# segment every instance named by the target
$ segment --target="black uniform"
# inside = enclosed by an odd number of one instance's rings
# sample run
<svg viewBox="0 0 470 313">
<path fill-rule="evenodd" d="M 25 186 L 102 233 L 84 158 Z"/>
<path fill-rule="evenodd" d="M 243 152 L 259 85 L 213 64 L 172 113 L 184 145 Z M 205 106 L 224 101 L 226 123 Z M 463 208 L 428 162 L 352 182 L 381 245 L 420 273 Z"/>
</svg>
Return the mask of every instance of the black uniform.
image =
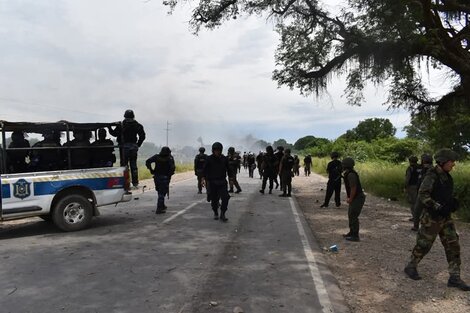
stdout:
<svg viewBox="0 0 470 313">
<path fill-rule="evenodd" d="M 278 171 L 278 164 L 276 156 L 271 152 L 272 153 L 265 153 L 263 156 L 262 168 L 263 170 L 263 176 L 262 187 L 260 191 L 262 193 L 264 193 L 265 187 L 266 189 L 267 180 L 269 180 L 269 192 L 271 195 L 273 187 L 273 182 L 277 175 Z"/>
<path fill-rule="evenodd" d="M 44 148 L 45 147 L 50 147 L 50 149 L 32 150 L 31 155 L 31 169 L 37 171 L 50 171 L 59 170 L 63 168 L 63 163 L 62 152 L 56 148 L 61 147 L 54 138 L 48 137 L 41 141 L 33 145 L 33 148 L 38 147 Z"/>
<path fill-rule="evenodd" d="M 138 179 L 137 156 L 139 148 L 145 140 L 146 136 L 143 126 L 134 119 L 132 118 L 125 118 L 122 123 L 122 128 L 120 125 L 113 130 L 109 129 L 111 135 L 116 137 L 119 144 L 122 148 L 123 157 L 121 161 L 121 166 L 126 166 L 129 164 L 131 170 L 132 178 L 132 185 L 137 186 L 139 181 Z"/>
<path fill-rule="evenodd" d="M 256 160 L 256 161 L 258 169 L 258 172 L 259 174 L 261 180 L 263 176 L 263 170 L 261 165 L 263 160 L 263 152 L 261 152 L 257 155 Z"/>
<path fill-rule="evenodd" d="M 249 177 L 252 178 L 253 178 L 254 169 L 256 168 L 256 162 L 254 154 L 250 153 L 247 157 L 247 164 L 249 172 Z"/>
<path fill-rule="evenodd" d="M 64 147 L 86 147 L 83 148 L 70 149 L 71 165 L 72 169 L 80 169 L 89 168 L 91 164 L 91 152 L 89 148 L 90 144 L 89 140 L 85 139 L 75 139 L 71 141 L 64 144 Z M 68 153 L 67 150 L 63 150 L 64 154 L 64 163 L 68 159 L 67 156 Z"/>
<path fill-rule="evenodd" d="M 229 173 L 229 169 L 228 160 L 224 155 L 216 156 L 213 154 L 208 156 L 205 164 L 204 171 L 204 176 L 207 183 L 208 200 L 210 200 L 212 209 L 214 211 L 214 215 L 218 217 L 219 200 L 221 200 L 220 210 L 221 212 L 221 216 L 225 219 L 225 213 L 228 208 L 228 204 L 230 197 L 227 189 L 228 185 L 226 177 Z"/>
<path fill-rule="evenodd" d="M 322 207 L 328 207 L 331 198 L 334 192 L 335 194 L 335 203 L 337 207 L 341 205 L 340 199 L 341 185 L 341 181 L 342 165 L 340 160 L 334 159 L 328 163 L 327 167 L 327 171 L 329 180 L 328 180 L 326 193 L 324 202 Z"/>
<path fill-rule="evenodd" d="M 94 148 L 90 150 L 92 155 L 91 159 L 92 167 L 112 167 L 116 161 L 116 157 L 114 153 L 114 144 L 112 140 L 108 139 L 99 139 L 91 144 L 92 147 L 101 147 L 99 148 Z"/>
<path fill-rule="evenodd" d="M 291 196 L 292 184 L 293 169 L 295 161 L 293 156 L 289 155 L 286 154 L 281 160 L 281 167 L 280 171 L 281 183 L 281 188 L 283 192 L 284 193 L 280 196 L 286 196 L 290 197 Z"/>
<path fill-rule="evenodd" d="M 230 186 L 229 192 L 233 192 L 233 190 L 234 185 L 237 190 L 236 189 L 236 193 L 240 193 L 242 191 L 237 179 L 237 173 L 240 166 L 241 161 L 239 157 L 234 153 L 235 154 L 230 154 L 227 156 L 229 169 L 229 188 Z"/>
<path fill-rule="evenodd" d="M 20 173 L 25 172 L 29 169 L 26 160 L 30 153 L 30 150 L 11 150 L 7 151 L 7 155 L 8 167 L 10 173 Z M 30 148 L 30 144 L 28 140 L 24 139 L 23 137 L 17 138 L 13 138 L 17 136 L 12 136 L 12 142 L 9 144 L 8 148 Z"/>
<path fill-rule="evenodd" d="M 345 235 L 346 238 L 351 237 L 358 240 L 359 238 L 359 216 L 362 210 L 363 206 L 365 202 L 365 197 L 359 177 L 358 173 L 353 169 L 347 169 L 344 174 L 344 179 L 345 187 L 348 198 L 351 198 L 351 191 L 352 187 L 356 187 L 356 193 L 354 198 L 350 199 L 351 201 L 349 205 L 348 212 L 349 226 L 350 230 L 348 234 Z"/>
<path fill-rule="evenodd" d="M 157 208 L 156 213 L 164 213 L 165 209 L 166 209 L 164 201 L 165 201 L 165 197 L 169 192 L 169 186 L 171 178 L 175 171 L 175 163 L 173 158 L 169 152 L 162 151 L 146 160 L 146 166 L 154 176 L 155 187 L 158 194 Z M 155 167 L 152 169 L 152 163 L 155 163 Z"/>
<path fill-rule="evenodd" d="M 305 176 L 310 176 L 311 172 L 312 159 L 310 155 L 307 155 L 304 159 L 304 170 Z"/>
<path fill-rule="evenodd" d="M 277 179 L 277 175 L 279 175 L 279 182 L 281 186 L 281 190 L 282 188 L 282 177 L 280 172 L 279 171 L 279 167 L 281 163 L 281 161 L 284 156 L 283 150 L 278 150 L 274 155 L 276 156 L 277 160 L 277 169 L 278 167 L 276 174 L 276 178 L 275 182 L 278 186 Z M 277 189 L 277 186 L 276 187 Z"/>
<path fill-rule="evenodd" d="M 202 185 L 204 174 L 204 167 L 208 156 L 204 153 L 197 154 L 194 160 L 194 167 L 195 175 L 197 176 L 198 184 L 198 192 L 202 194 Z"/>
</svg>

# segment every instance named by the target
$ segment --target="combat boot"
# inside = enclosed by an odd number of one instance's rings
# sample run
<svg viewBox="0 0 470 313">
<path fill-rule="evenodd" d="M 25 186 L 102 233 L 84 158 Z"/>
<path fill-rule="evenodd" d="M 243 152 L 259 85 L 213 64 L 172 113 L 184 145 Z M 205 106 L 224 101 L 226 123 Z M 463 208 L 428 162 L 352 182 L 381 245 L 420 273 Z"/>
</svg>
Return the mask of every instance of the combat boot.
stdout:
<svg viewBox="0 0 470 313">
<path fill-rule="evenodd" d="M 155 212 L 155 214 L 163 214 L 167 212 L 165 210 L 161 208 L 157 208 Z"/>
<path fill-rule="evenodd" d="M 264 189 L 259 190 L 260 193 L 263 194 L 264 194 Z"/>
<path fill-rule="evenodd" d="M 465 283 L 459 276 L 450 276 L 447 285 L 448 287 L 452 287 L 457 288 L 463 291 L 470 291 L 470 286 Z"/>
<path fill-rule="evenodd" d="M 350 235 L 350 236 L 343 237 L 345 238 L 345 240 L 356 242 L 359 242 L 360 240 L 359 236 Z"/>
<path fill-rule="evenodd" d="M 420 280 L 422 279 L 420 275 L 418 274 L 417 269 L 418 268 L 408 265 L 407 265 L 404 270 L 405 274 L 411 279 L 416 280 Z"/>
<path fill-rule="evenodd" d="M 272 194 L 272 189 L 269 189 L 269 194 Z"/>
<path fill-rule="evenodd" d="M 243 190 L 239 189 L 234 193 L 238 193 L 236 194 L 243 192 L 241 191 Z"/>
<path fill-rule="evenodd" d="M 224 211 L 222 214 L 221 212 L 220 220 L 223 222 L 227 222 L 228 220 L 228 218 L 226 218 L 225 213 Z"/>
</svg>

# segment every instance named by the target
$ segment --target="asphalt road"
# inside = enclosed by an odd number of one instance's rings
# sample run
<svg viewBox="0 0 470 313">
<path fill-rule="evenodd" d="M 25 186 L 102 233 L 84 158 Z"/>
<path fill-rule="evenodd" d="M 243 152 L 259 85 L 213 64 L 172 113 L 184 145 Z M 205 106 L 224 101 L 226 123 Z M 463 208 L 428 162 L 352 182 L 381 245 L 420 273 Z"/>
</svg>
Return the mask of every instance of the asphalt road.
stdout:
<svg viewBox="0 0 470 313">
<path fill-rule="evenodd" d="M 94 219 L 92 227 L 83 231 L 71 233 L 60 232 L 51 224 L 38 219 L 33 219 L 0 229 L 0 312 L 173 312 L 177 313 L 226 312 L 345 312 L 345 306 L 335 280 L 323 262 L 322 256 L 300 211 L 294 198 L 280 198 L 276 190 L 273 195 L 259 193 L 260 179 L 249 179 L 243 171 L 239 180 L 244 192 L 230 198 L 227 224 L 213 220 L 211 210 L 203 195 L 196 194 L 195 178 L 172 184 L 167 214 L 154 215 L 156 199 L 155 190 L 136 195 L 132 202 L 102 208 L 100 217 Z"/>
</svg>

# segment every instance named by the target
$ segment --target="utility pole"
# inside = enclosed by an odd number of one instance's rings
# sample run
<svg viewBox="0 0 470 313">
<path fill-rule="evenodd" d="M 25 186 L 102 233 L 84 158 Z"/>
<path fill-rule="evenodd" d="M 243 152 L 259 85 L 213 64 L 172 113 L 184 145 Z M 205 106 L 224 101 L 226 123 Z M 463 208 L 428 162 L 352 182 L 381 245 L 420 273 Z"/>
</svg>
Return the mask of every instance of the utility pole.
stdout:
<svg viewBox="0 0 470 313">
<path fill-rule="evenodd" d="M 170 124 L 167 120 L 167 124 L 166 129 L 164 129 L 166 132 L 166 145 L 168 148 L 169 140 L 169 132 L 171 129 L 169 127 Z"/>
</svg>

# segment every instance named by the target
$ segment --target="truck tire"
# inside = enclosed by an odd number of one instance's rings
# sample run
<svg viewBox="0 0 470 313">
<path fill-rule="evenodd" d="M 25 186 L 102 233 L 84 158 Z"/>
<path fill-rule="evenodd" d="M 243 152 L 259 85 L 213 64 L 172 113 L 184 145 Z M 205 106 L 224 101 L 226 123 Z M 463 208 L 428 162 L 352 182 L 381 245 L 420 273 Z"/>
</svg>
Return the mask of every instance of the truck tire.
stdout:
<svg viewBox="0 0 470 313">
<path fill-rule="evenodd" d="M 63 231 L 77 231 L 85 228 L 90 225 L 93 213 L 93 206 L 84 195 L 71 194 L 63 197 L 58 201 L 53 209 L 52 218 L 55 225 Z"/>
</svg>

